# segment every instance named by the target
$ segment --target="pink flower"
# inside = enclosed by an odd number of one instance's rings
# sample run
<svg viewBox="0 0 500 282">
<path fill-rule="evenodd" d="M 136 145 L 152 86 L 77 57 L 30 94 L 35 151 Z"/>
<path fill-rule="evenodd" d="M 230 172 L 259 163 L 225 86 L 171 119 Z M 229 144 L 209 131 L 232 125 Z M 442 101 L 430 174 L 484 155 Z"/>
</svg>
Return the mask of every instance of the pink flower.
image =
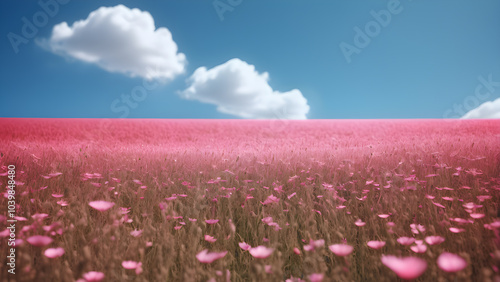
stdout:
<svg viewBox="0 0 500 282">
<path fill-rule="evenodd" d="M 126 269 L 136 269 L 139 265 L 140 263 L 133 261 L 123 261 L 122 263 L 122 267 Z"/>
<path fill-rule="evenodd" d="M 325 245 L 325 241 L 322 239 L 318 239 L 320 240 L 313 240 L 309 243 L 313 246 L 315 247 L 313 248 L 319 248 L 324 246 Z"/>
<path fill-rule="evenodd" d="M 223 258 L 227 253 L 227 251 L 221 252 L 213 252 L 209 253 L 208 250 L 205 249 L 196 255 L 196 258 L 202 263 L 211 263 L 218 259 Z"/>
<path fill-rule="evenodd" d="M 367 245 L 371 248 L 375 249 L 379 249 L 385 246 L 386 242 L 382 241 L 370 241 L 366 243 L 368 244 Z"/>
<path fill-rule="evenodd" d="M 16 247 L 24 245 L 24 240 L 22 239 L 16 239 L 12 242 L 14 242 L 13 247 Z"/>
<path fill-rule="evenodd" d="M 49 249 L 45 250 L 44 255 L 49 258 L 56 258 L 62 256 L 65 252 L 66 251 L 62 248 L 47 248 Z"/>
<path fill-rule="evenodd" d="M 294 247 L 293 250 L 294 253 L 298 255 L 302 254 L 301 253 L 300 250 L 296 247 Z"/>
<path fill-rule="evenodd" d="M 493 197 L 490 195 L 479 195 L 481 196 L 476 196 L 477 199 L 481 202 L 482 202 L 488 199 L 490 199 Z"/>
<path fill-rule="evenodd" d="M 445 238 L 444 238 L 440 236 L 427 236 L 425 239 L 426 242 L 430 245 L 436 245 L 441 243 L 445 241 Z"/>
<path fill-rule="evenodd" d="M 104 279 L 105 275 L 101 272 L 91 271 L 84 274 L 83 273 L 83 277 L 86 281 L 91 282 L 98 282 Z"/>
<path fill-rule="evenodd" d="M 449 230 L 454 233 L 460 233 L 465 231 L 465 229 L 458 228 L 454 227 L 450 227 Z"/>
<path fill-rule="evenodd" d="M 273 222 L 273 218 L 271 217 L 266 217 L 262 219 L 262 223 L 263 222 L 267 224 L 269 224 Z"/>
<path fill-rule="evenodd" d="M 485 214 L 477 213 L 471 213 L 470 216 L 475 219 L 479 219 L 485 217 Z"/>
<path fill-rule="evenodd" d="M 474 222 L 472 220 L 468 220 L 461 218 L 451 218 L 450 220 L 463 224 L 472 223 Z"/>
<path fill-rule="evenodd" d="M 308 278 L 309 278 L 311 282 L 319 282 L 323 281 L 324 275 L 319 273 L 314 273 L 308 276 Z"/>
<path fill-rule="evenodd" d="M 251 248 L 249 251 L 252 256 L 256 258 L 266 258 L 270 256 L 273 253 L 274 249 L 272 248 L 268 248 L 264 246 L 257 246 L 259 247 Z"/>
<path fill-rule="evenodd" d="M 53 239 L 47 236 L 37 235 L 33 236 L 32 236 L 26 239 L 31 245 L 38 247 L 43 247 L 48 245 L 52 243 L 53 241 Z"/>
<path fill-rule="evenodd" d="M 396 240 L 402 245 L 408 246 L 415 242 L 415 239 L 411 237 L 401 237 Z"/>
<path fill-rule="evenodd" d="M 63 206 L 68 206 L 68 205 L 67 201 L 63 200 L 59 200 L 61 201 L 57 201 L 57 204 L 62 206 L 65 207 Z"/>
<path fill-rule="evenodd" d="M 218 223 L 220 221 L 217 219 L 209 219 L 204 221 L 208 224 L 212 224 L 210 225 Z"/>
<path fill-rule="evenodd" d="M 427 246 L 423 244 L 418 244 L 417 242 L 417 244 L 410 247 L 410 249 L 416 253 L 425 253 L 427 249 Z"/>
<path fill-rule="evenodd" d="M 416 224 L 410 224 L 411 229 L 414 234 L 417 234 L 425 232 L 425 230 L 426 230 L 424 226 L 419 224 L 418 225 Z"/>
<path fill-rule="evenodd" d="M 484 206 L 482 205 L 477 205 L 472 202 L 468 202 L 470 203 L 463 204 L 462 206 L 467 209 L 469 209 L 480 208 Z"/>
<path fill-rule="evenodd" d="M 445 208 L 445 206 L 441 204 L 436 202 L 431 202 L 436 206 L 441 208 Z"/>
<path fill-rule="evenodd" d="M 274 273 L 272 271 L 272 266 L 270 265 L 265 265 L 265 271 L 266 273 L 270 274 Z"/>
<path fill-rule="evenodd" d="M 379 217 L 384 219 L 389 217 L 391 215 L 387 214 L 380 214 L 378 215 Z"/>
<path fill-rule="evenodd" d="M 247 250 L 251 249 L 251 246 L 248 244 L 244 242 L 240 242 L 239 245 L 239 247 L 245 251 L 249 251 Z"/>
<path fill-rule="evenodd" d="M 115 204 L 115 203 L 104 201 L 93 201 L 89 203 L 89 207 L 90 206 L 95 209 L 99 211 L 106 211 L 113 207 Z"/>
<path fill-rule="evenodd" d="M 135 273 L 138 275 L 142 273 L 143 271 L 142 267 L 142 263 L 140 261 L 137 265 L 136 270 L 135 268 Z"/>
<path fill-rule="evenodd" d="M 56 177 L 60 175 L 62 175 L 62 173 L 60 172 L 54 172 L 56 173 L 51 173 L 47 175 L 51 177 Z"/>
<path fill-rule="evenodd" d="M 419 258 L 413 257 L 408 257 L 400 258 L 393 256 L 387 256 L 383 255 L 381 259 L 382 263 L 396 273 L 400 278 L 409 280 L 417 278 L 423 274 L 427 268 L 427 264 L 425 260 Z"/>
<path fill-rule="evenodd" d="M 335 245 L 330 245 L 329 248 L 335 255 L 340 256 L 346 256 L 352 253 L 353 249 L 353 247 L 349 245 L 345 244 L 333 244 Z"/>
<path fill-rule="evenodd" d="M 204 238 L 205 240 L 211 243 L 213 243 L 217 241 L 217 239 L 209 235 L 205 235 Z"/>
<path fill-rule="evenodd" d="M 367 223 L 364 222 L 360 219 L 358 219 L 354 224 L 359 227 L 361 227 L 365 225 Z"/>
<path fill-rule="evenodd" d="M 32 218 L 35 220 L 42 220 L 48 217 L 48 214 L 42 213 L 37 213 L 33 215 L 32 214 Z"/>
<path fill-rule="evenodd" d="M 462 257 L 455 254 L 444 252 L 438 258 L 437 263 L 440 269 L 447 272 L 456 272 L 462 270 L 466 267 L 467 267 L 467 263 L 465 259 L 462 258 Z"/>
<path fill-rule="evenodd" d="M 138 237 L 142 235 L 143 231 L 141 230 L 134 230 L 129 233 L 134 237 Z"/>
<path fill-rule="evenodd" d="M 275 203 L 278 203 L 279 202 L 279 198 L 278 198 L 273 195 L 269 195 L 271 196 L 268 196 L 266 200 L 264 202 L 260 202 L 264 205 Z"/>
<path fill-rule="evenodd" d="M 10 234 L 10 229 L 6 229 L 0 232 L 0 238 L 8 237 Z"/>
<path fill-rule="evenodd" d="M 313 251 L 314 250 L 314 246 L 313 246 L 309 244 L 308 245 L 304 245 L 304 247 L 303 247 L 305 251 Z"/>
</svg>

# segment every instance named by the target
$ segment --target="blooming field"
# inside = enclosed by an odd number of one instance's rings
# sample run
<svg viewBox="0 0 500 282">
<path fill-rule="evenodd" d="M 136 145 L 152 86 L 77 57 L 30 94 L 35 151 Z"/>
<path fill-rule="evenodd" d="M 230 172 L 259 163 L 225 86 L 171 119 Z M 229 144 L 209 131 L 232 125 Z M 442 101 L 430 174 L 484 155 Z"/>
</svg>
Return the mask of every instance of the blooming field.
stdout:
<svg viewBox="0 0 500 282">
<path fill-rule="evenodd" d="M 8 187 L 8 165 L 15 165 L 16 274 L 8 274 L 8 188 L 3 188 L 0 203 L 0 280 L 35 281 L 229 281 L 395 281 L 401 278 L 422 281 L 498 281 L 500 257 L 500 221 L 498 217 L 500 182 L 500 122 L 492 120 L 322 121 L 107 120 L 0 119 L 0 184 Z"/>
</svg>

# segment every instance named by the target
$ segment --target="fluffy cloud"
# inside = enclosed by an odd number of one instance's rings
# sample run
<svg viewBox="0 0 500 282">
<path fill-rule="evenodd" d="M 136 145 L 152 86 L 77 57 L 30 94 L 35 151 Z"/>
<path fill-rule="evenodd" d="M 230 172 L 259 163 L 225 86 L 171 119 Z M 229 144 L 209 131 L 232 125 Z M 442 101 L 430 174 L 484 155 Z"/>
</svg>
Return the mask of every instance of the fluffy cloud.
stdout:
<svg viewBox="0 0 500 282">
<path fill-rule="evenodd" d="M 300 90 L 296 89 L 286 92 L 282 92 L 274 91 L 268 83 L 270 75 L 266 72 L 262 73 L 257 72 L 254 66 L 238 59 L 232 59 L 225 63 L 208 70 L 206 67 L 199 67 L 188 80 L 190 86 L 180 93 L 184 98 L 216 105 L 218 111 L 224 113 L 244 118 L 259 119 L 307 119 L 306 115 L 309 111 L 309 106 L 306 99 L 302 94 Z"/>
<path fill-rule="evenodd" d="M 481 105 L 465 114 L 462 118 L 465 119 L 500 119 L 500 98 L 497 98 L 497 99 L 493 101 L 489 101 L 482 104 Z"/>
<path fill-rule="evenodd" d="M 54 53 L 75 58 L 82 61 L 95 64 L 108 71 L 113 72 L 123 73 L 132 77 L 140 77 L 148 79 L 172 79 L 177 75 L 183 73 L 185 69 L 186 59 L 184 53 L 178 53 L 177 44 L 172 40 L 172 35 L 168 29 L 163 27 L 156 29 L 154 20 L 150 13 L 136 9 L 130 9 L 122 5 L 112 7 L 102 7 L 90 13 L 86 19 L 75 22 L 69 27 L 66 21 L 54 26 L 50 39 L 46 43 Z"/>
</svg>

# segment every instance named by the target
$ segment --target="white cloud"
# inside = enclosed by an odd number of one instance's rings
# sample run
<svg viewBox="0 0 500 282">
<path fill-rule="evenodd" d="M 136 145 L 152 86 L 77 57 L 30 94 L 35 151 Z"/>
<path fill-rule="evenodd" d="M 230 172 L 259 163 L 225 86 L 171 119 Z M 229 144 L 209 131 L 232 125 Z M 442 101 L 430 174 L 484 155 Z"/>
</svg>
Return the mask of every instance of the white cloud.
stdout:
<svg viewBox="0 0 500 282">
<path fill-rule="evenodd" d="M 481 105 L 465 114 L 462 118 L 465 119 L 500 119 L 500 98 L 495 99 L 497 100 L 492 101 L 488 101 L 482 104 Z"/>
<path fill-rule="evenodd" d="M 74 22 L 70 27 L 65 21 L 53 27 L 51 38 L 46 43 L 54 53 L 75 58 L 89 63 L 93 63 L 108 71 L 113 72 L 123 73 L 132 77 L 140 77 L 148 79 L 171 79 L 185 71 L 186 59 L 184 53 L 178 53 L 177 44 L 172 40 L 172 35 L 168 29 L 163 27 L 156 29 L 154 20 L 150 13 L 136 9 L 130 9 L 122 5 L 112 7 L 102 7 L 90 13 L 87 19 Z"/>
<path fill-rule="evenodd" d="M 219 112 L 250 119 L 307 119 L 306 115 L 310 108 L 300 90 L 296 89 L 286 92 L 282 92 L 274 91 L 268 83 L 270 75 L 266 72 L 260 73 L 255 70 L 255 66 L 249 64 L 239 59 L 232 59 L 225 63 L 209 70 L 205 67 L 199 67 L 187 81 L 191 85 L 180 94 L 185 98 L 216 105 Z"/>
</svg>

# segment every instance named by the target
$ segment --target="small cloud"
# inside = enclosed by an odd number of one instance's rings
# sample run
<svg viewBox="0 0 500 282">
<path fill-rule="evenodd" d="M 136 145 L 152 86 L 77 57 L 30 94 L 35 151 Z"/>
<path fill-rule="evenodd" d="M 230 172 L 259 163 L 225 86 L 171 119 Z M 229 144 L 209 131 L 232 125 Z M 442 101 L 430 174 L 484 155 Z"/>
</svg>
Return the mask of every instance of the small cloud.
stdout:
<svg viewBox="0 0 500 282">
<path fill-rule="evenodd" d="M 184 98 L 216 105 L 219 112 L 250 119 L 307 119 L 306 115 L 310 108 L 305 97 L 302 94 L 300 90 L 296 89 L 286 92 L 274 91 L 268 83 L 270 75 L 266 72 L 260 73 L 255 70 L 255 66 L 249 64 L 239 59 L 235 58 L 223 64 L 208 70 L 206 67 L 199 67 L 188 80 L 190 86 L 180 93 Z"/>
<path fill-rule="evenodd" d="M 149 12 L 136 9 L 130 9 L 122 5 L 112 7 L 102 7 L 90 13 L 86 19 L 77 21 L 70 26 L 65 22 L 55 25 L 50 38 L 41 43 L 48 49 L 57 54 L 77 59 L 86 62 L 95 64 L 108 71 L 122 73 L 134 77 L 141 77 L 149 80 L 153 79 L 168 80 L 172 79 L 185 71 L 186 59 L 184 53 L 178 53 L 177 44 L 173 41 L 171 32 L 165 27 L 155 28 L 154 20 Z"/>
<path fill-rule="evenodd" d="M 500 119 L 500 98 L 495 99 L 497 100 L 492 101 L 488 101 L 482 104 L 476 108 L 470 111 L 463 116 L 462 119 Z"/>
</svg>

